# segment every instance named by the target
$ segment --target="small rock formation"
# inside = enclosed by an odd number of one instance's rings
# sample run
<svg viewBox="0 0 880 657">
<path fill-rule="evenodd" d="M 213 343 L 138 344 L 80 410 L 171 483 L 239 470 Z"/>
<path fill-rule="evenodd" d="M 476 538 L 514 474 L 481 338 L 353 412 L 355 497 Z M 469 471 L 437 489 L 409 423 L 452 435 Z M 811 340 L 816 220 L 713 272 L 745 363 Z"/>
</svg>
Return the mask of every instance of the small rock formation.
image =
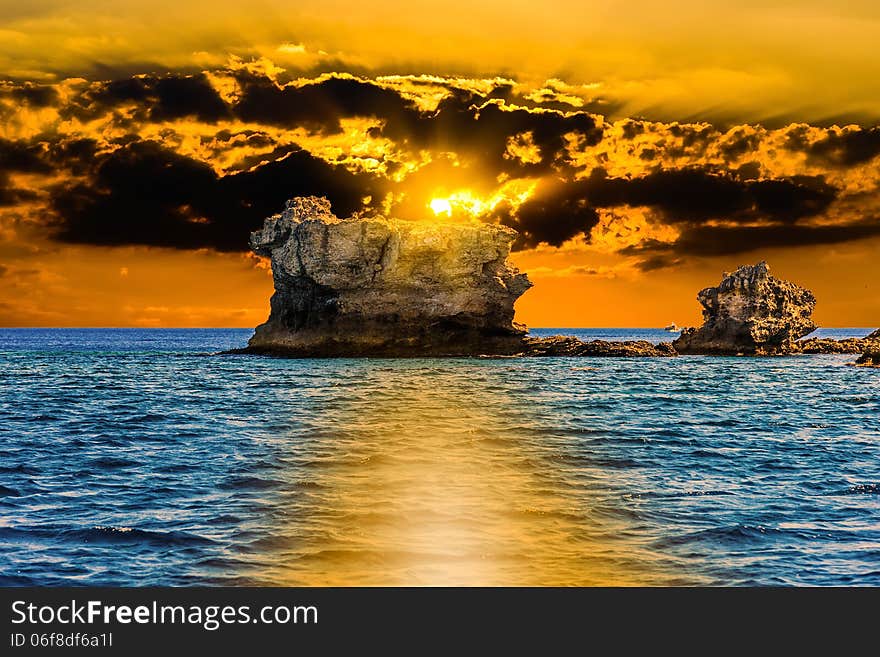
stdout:
<svg viewBox="0 0 880 657">
<path fill-rule="evenodd" d="M 517 232 L 504 226 L 481 223 L 412 222 L 376 217 L 340 219 L 332 215 L 329 200 L 313 197 L 288 200 L 283 213 L 267 218 L 262 229 L 251 234 L 250 246 L 257 254 L 270 257 L 275 288 L 268 320 L 257 328 L 245 352 L 293 356 L 369 356 L 513 354 L 521 351 L 526 328 L 514 323 L 514 302 L 533 284 L 506 259 Z"/>
<path fill-rule="evenodd" d="M 736 354 L 769 355 L 795 353 L 799 351 L 795 343 L 800 338 L 812 332 L 816 327 L 810 318 L 817 301 L 811 292 L 790 282 L 770 276 L 768 265 L 763 261 L 753 266 L 742 266 L 731 274 L 725 274 L 719 286 L 703 289 L 698 295 L 698 300 L 703 306 L 704 324 L 699 328 L 683 329 L 681 336 L 672 343 L 680 354 L 705 354 L 732 355 Z"/>
<path fill-rule="evenodd" d="M 671 343 L 664 342 L 657 344 L 642 340 L 636 341 L 608 341 L 596 340 L 585 342 L 571 336 L 553 336 L 545 338 L 538 338 L 526 337 L 524 341 L 524 351 L 521 355 L 553 357 L 563 356 L 626 357 L 661 357 L 676 356 L 677 354 Z"/>
<path fill-rule="evenodd" d="M 860 341 L 862 354 L 855 362 L 856 366 L 869 367 L 876 367 L 880 368 L 880 329 L 877 329 Z"/>
<path fill-rule="evenodd" d="M 856 360 L 855 365 L 863 367 L 871 367 L 880 368 L 880 344 L 869 348 Z"/>
</svg>

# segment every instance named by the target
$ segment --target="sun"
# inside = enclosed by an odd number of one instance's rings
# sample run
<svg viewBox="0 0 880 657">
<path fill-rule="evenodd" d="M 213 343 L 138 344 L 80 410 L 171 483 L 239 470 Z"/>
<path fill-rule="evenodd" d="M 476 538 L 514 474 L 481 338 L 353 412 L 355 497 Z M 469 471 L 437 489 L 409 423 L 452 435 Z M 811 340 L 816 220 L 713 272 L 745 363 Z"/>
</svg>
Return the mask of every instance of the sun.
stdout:
<svg viewBox="0 0 880 657">
<path fill-rule="evenodd" d="M 433 198 L 429 204 L 431 209 L 435 215 L 445 214 L 450 218 L 452 214 L 452 206 L 449 200 L 445 198 Z"/>
</svg>

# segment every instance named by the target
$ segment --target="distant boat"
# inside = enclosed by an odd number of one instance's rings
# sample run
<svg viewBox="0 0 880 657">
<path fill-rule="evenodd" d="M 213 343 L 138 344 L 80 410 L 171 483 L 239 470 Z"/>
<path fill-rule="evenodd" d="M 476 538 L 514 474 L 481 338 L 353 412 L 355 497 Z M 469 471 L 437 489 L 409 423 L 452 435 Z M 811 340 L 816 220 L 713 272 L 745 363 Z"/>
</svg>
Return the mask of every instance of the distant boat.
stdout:
<svg viewBox="0 0 880 657">
<path fill-rule="evenodd" d="M 668 332 L 679 332 L 680 330 L 674 322 L 669 325 L 663 328 L 665 329 L 662 329 Z"/>
</svg>

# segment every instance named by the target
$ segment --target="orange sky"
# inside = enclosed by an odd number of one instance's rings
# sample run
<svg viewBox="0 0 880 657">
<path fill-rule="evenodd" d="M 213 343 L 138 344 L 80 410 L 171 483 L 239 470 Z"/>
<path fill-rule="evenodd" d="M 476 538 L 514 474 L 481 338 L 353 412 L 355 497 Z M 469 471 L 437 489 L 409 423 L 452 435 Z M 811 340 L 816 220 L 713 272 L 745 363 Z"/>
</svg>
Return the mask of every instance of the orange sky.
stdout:
<svg viewBox="0 0 880 657">
<path fill-rule="evenodd" d="M 272 286 L 266 267 L 245 253 L 247 233 L 291 195 L 327 193 L 339 215 L 358 209 L 427 221 L 441 208 L 460 218 L 506 222 L 524 235 L 514 259 L 536 284 L 517 304 L 517 320 L 533 326 L 656 326 L 699 323 L 698 289 L 719 282 L 722 272 L 766 258 L 774 273 L 812 289 L 818 298 L 815 320 L 825 326 L 879 326 L 880 250 L 880 79 L 877 75 L 880 10 L 870 1 L 834 8 L 818 2 L 745 2 L 736 12 L 695 2 L 550 2 L 536 15 L 533 2 L 425 3 L 275 2 L 215 2 L 207 13 L 202 3 L 45 0 L 24 6 L 0 2 L 0 96 L 0 326 L 253 326 L 265 320 Z"/>
</svg>

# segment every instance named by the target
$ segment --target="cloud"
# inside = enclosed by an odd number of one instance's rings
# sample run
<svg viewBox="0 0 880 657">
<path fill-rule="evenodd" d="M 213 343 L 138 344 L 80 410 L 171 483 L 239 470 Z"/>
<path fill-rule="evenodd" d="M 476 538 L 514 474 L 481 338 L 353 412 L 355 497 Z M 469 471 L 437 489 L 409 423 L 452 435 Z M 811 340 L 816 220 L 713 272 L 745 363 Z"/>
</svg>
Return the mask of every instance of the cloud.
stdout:
<svg viewBox="0 0 880 657">
<path fill-rule="evenodd" d="M 764 219 L 790 222 L 825 211 L 837 195 L 835 190 L 820 177 L 799 176 L 769 180 L 741 180 L 732 175 L 694 167 L 671 170 L 661 170 L 636 178 L 612 178 L 601 168 L 595 169 L 587 180 L 575 184 L 582 189 L 581 194 L 597 207 L 632 206 L 646 206 L 658 209 L 667 223 L 722 219 L 749 221 Z"/>
<path fill-rule="evenodd" d="M 55 84 L 7 83 L 0 86 L 0 112 L 6 121 L 0 144 L 0 211 L 9 225 L 34 224 L 59 241 L 103 245 L 138 244 L 186 249 L 247 250 L 247 233 L 296 194 L 326 194 L 340 216 L 365 209 L 410 218 L 430 217 L 428 205 L 434 197 L 454 199 L 457 211 L 520 230 L 519 250 L 586 240 L 604 252 L 640 257 L 636 267 L 644 271 L 679 265 L 687 256 L 735 253 L 764 247 L 838 243 L 874 236 L 880 209 L 880 129 L 795 124 L 774 130 L 744 123 L 723 129 L 711 124 L 608 119 L 594 113 L 600 88 L 554 80 L 531 86 L 505 78 L 473 79 L 420 75 L 370 78 L 339 73 L 283 81 L 282 70 L 268 61 L 232 60 L 226 67 L 207 71 L 140 74 L 107 81 L 70 80 Z"/>
<path fill-rule="evenodd" d="M 227 176 L 219 176 L 209 165 L 178 154 L 155 142 L 146 141 L 128 144 L 99 159 L 86 182 L 63 183 L 52 190 L 50 206 L 55 218 L 53 226 L 55 237 L 61 241 L 102 245 L 138 244 L 186 249 L 210 248 L 222 251 L 245 251 L 247 234 L 261 225 L 263 218 L 278 211 L 288 197 L 315 193 L 329 197 L 337 213 L 348 214 L 363 208 L 362 199 L 374 193 L 376 182 L 368 176 L 352 174 L 341 167 L 331 165 L 303 151 L 290 152 L 267 164 Z"/>
<path fill-rule="evenodd" d="M 436 150 L 451 150 L 478 161 L 492 171 L 512 175 L 529 176 L 552 171 L 557 167 L 565 168 L 564 150 L 570 135 L 587 145 L 594 145 L 602 139 L 602 129 L 595 116 L 585 112 L 563 112 L 551 109 L 532 109 L 508 104 L 501 98 L 493 97 L 504 91 L 496 88 L 488 97 L 469 91 L 452 88 L 448 96 L 439 103 L 436 112 L 418 117 L 406 116 L 404 121 L 395 121 L 393 116 L 382 129 L 382 134 L 394 140 L 411 141 L 418 147 Z M 534 156 L 526 160 L 509 157 L 510 140 L 527 134 Z"/>
<path fill-rule="evenodd" d="M 66 118 L 77 118 L 81 120 L 91 120 L 123 107 L 135 107 L 132 118 L 138 121 L 160 122 L 188 118 L 211 123 L 230 116 L 230 110 L 204 73 L 191 75 L 171 74 L 161 76 L 151 75 L 139 75 L 123 79 L 93 83 L 82 93 L 74 97 L 62 110 L 61 115 Z"/>
<path fill-rule="evenodd" d="M 599 221 L 598 211 L 591 206 L 578 184 L 566 184 L 563 180 L 543 181 L 531 196 L 515 208 L 511 203 L 502 203 L 491 212 L 492 219 L 517 230 L 520 234 L 514 245 L 517 249 L 534 247 L 542 243 L 554 246 L 560 246 L 574 237 L 588 233 Z"/>
<path fill-rule="evenodd" d="M 51 172 L 51 165 L 43 158 L 44 150 L 41 144 L 15 141 L 0 138 L 0 171 L 4 172 L 35 173 L 47 173 Z"/>
<path fill-rule="evenodd" d="M 870 238 L 880 235 L 880 219 L 872 218 L 842 225 L 822 226 L 796 225 L 718 226 L 695 225 L 684 229 L 677 240 L 671 243 L 650 241 L 623 249 L 622 253 L 629 255 L 640 255 L 651 254 L 642 262 L 641 269 L 647 262 L 652 270 L 680 260 L 680 256 L 694 255 L 701 256 L 718 256 L 742 253 L 770 248 L 836 244 Z"/>
<path fill-rule="evenodd" d="M 52 86 L 30 82 L 26 82 L 18 84 L 0 82 L 0 98 L 7 98 L 15 103 L 24 104 L 32 108 L 40 108 L 52 106 L 58 101 L 59 95 L 56 89 Z"/>
<path fill-rule="evenodd" d="M 656 221 L 667 224 L 696 226 L 720 220 L 743 223 L 780 221 L 789 223 L 824 212 L 835 198 L 835 191 L 820 178 L 795 177 L 791 179 L 744 181 L 732 176 L 699 169 L 663 170 L 638 178 L 611 178 L 604 170 L 596 168 L 588 179 L 543 181 L 531 197 L 517 207 L 505 203 L 493 209 L 492 218 L 516 229 L 522 234 L 516 244 L 517 248 L 529 248 L 541 243 L 559 246 L 571 239 L 590 232 L 599 222 L 598 209 L 628 206 L 653 208 Z M 658 268 L 660 260 L 649 263 Z"/>
<path fill-rule="evenodd" d="M 654 254 L 640 260 L 635 264 L 636 268 L 643 272 L 648 272 L 660 269 L 674 267 L 683 263 L 683 259 L 669 254 Z"/>
<path fill-rule="evenodd" d="M 868 161 L 880 155 L 880 127 L 865 129 L 851 126 L 846 128 L 829 130 L 823 138 L 809 145 L 807 151 L 810 157 L 820 162 L 845 167 L 863 163 Z"/>
<path fill-rule="evenodd" d="M 352 76 L 327 76 L 301 84 L 293 83 L 281 86 L 267 77 L 254 75 L 245 71 L 238 71 L 235 76 L 241 90 L 239 98 L 232 109 L 239 120 L 292 128 L 302 126 L 325 132 L 337 132 L 341 130 L 340 119 L 354 117 L 374 117 L 400 125 L 409 125 L 418 120 L 418 111 L 414 104 L 396 92 L 369 81 L 358 79 Z"/>
</svg>

